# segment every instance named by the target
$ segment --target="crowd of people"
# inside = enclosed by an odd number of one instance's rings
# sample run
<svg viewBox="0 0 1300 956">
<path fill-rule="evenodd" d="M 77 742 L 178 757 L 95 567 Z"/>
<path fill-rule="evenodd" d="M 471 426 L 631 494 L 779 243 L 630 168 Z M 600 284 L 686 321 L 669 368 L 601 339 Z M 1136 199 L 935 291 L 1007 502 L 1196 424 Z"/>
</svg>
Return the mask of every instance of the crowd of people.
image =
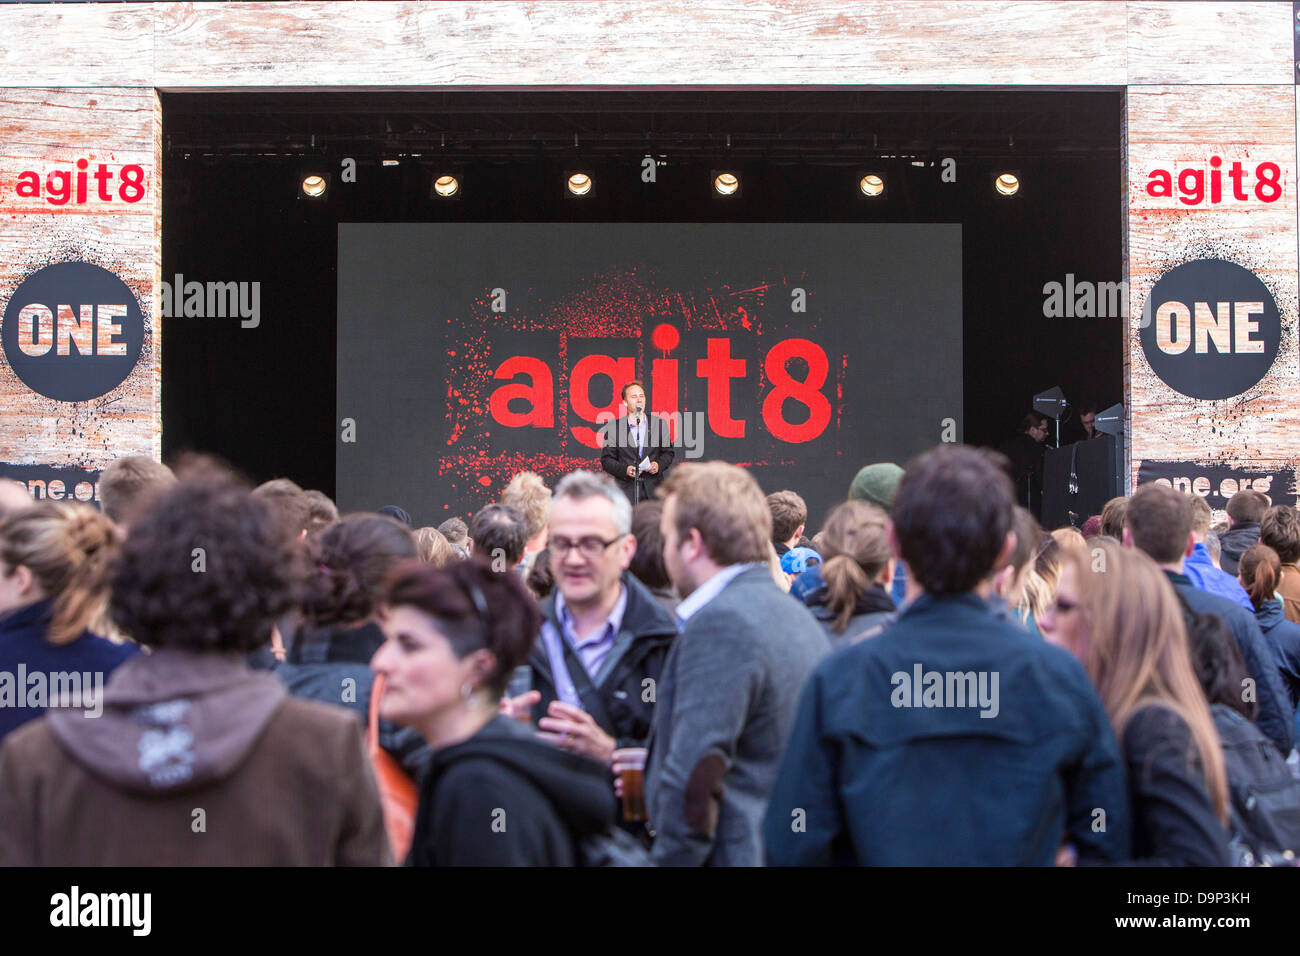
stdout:
<svg viewBox="0 0 1300 956">
<path fill-rule="evenodd" d="M 34 499 L 19 483 L 0 484 L 0 865 L 1073 865 L 1078 864 L 1289 865 L 1300 848 L 1300 758 L 1295 751 L 1300 683 L 1300 511 L 1248 489 L 1232 496 L 1221 525 L 1203 497 L 1154 482 L 1110 503 L 1080 528 L 1045 529 L 1022 507 L 999 454 L 944 444 L 908 462 L 866 465 L 816 529 L 796 489 L 762 490 L 750 471 L 720 462 L 678 464 L 635 506 L 610 474 L 576 470 L 550 485 L 526 471 L 474 514 L 419 529 L 399 505 L 341 516 L 329 497 L 282 478 L 254 487 L 217 460 L 191 455 L 169 467 L 139 456 L 116 460 L 100 476 L 100 505 Z"/>
</svg>

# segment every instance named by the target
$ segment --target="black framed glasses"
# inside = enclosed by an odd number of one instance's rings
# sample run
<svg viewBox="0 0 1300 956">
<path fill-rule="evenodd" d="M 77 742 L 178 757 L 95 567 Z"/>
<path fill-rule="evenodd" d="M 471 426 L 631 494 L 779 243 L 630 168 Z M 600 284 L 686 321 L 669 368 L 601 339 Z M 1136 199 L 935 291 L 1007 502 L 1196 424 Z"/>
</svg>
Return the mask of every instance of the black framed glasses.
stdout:
<svg viewBox="0 0 1300 956">
<path fill-rule="evenodd" d="M 595 536 L 589 536 L 582 538 L 575 542 L 564 538 L 548 538 L 547 548 L 556 559 L 564 559 L 570 551 L 576 548 L 581 556 L 588 559 L 598 559 L 612 545 L 622 539 L 625 535 L 618 535 L 607 541 Z"/>
</svg>

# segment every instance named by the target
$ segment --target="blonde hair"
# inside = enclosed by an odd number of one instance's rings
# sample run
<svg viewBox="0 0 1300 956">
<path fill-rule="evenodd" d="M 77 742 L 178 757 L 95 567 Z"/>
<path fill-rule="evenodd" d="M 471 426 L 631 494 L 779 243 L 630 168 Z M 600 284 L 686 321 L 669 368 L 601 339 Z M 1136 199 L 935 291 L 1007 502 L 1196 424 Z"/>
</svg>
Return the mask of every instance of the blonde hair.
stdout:
<svg viewBox="0 0 1300 956">
<path fill-rule="evenodd" d="M 443 568 L 452 563 L 457 558 L 456 553 L 446 538 L 436 527 L 421 527 L 414 533 L 418 556 L 420 560 L 437 568 Z"/>
<path fill-rule="evenodd" d="M 1023 618 L 1032 615 L 1035 620 L 1041 617 L 1054 602 L 1061 571 L 1062 547 L 1054 535 L 1043 532 L 1025 571 L 1022 595 L 1016 609 Z"/>
<path fill-rule="evenodd" d="M 854 614 L 859 600 L 888 563 L 892 553 L 888 539 L 888 517 L 882 509 L 862 500 L 849 500 L 836 507 L 829 517 L 823 530 L 824 561 L 822 574 L 827 586 L 827 607 L 837 615 L 831 625 L 836 633 L 843 634 Z"/>
<path fill-rule="evenodd" d="M 1080 656 L 1108 714 L 1117 737 L 1121 739 L 1135 712 L 1150 705 L 1163 706 L 1180 717 L 1190 730 L 1212 804 L 1221 821 L 1228 821 L 1227 775 L 1220 744 L 1205 695 L 1195 671 L 1180 600 L 1168 578 L 1151 558 L 1134 548 L 1125 548 L 1109 538 L 1092 539 L 1102 561 L 1088 561 L 1088 551 L 1066 550 L 1065 558 L 1075 568 L 1079 591 L 1079 613 L 1090 637 Z"/>
<path fill-rule="evenodd" d="M 546 527 L 552 492 L 545 484 L 540 475 L 530 471 L 525 471 L 514 475 L 503 491 L 500 499 L 501 503 L 515 507 L 524 515 L 526 526 L 526 533 L 529 540 L 537 536 Z"/>
<path fill-rule="evenodd" d="M 0 520 L 0 557 L 3 573 L 10 575 L 19 567 L 26 567 L 45 597 L 54 599 L 54 613 L 47 637 L 50 643 L 60 645 L 72 642 L 88 627 L 103 631 L 109 587 L 110 565 L 120 550 L 121 536 L 112 521 L 91 506 L 44 500 Z"/>
</svg>

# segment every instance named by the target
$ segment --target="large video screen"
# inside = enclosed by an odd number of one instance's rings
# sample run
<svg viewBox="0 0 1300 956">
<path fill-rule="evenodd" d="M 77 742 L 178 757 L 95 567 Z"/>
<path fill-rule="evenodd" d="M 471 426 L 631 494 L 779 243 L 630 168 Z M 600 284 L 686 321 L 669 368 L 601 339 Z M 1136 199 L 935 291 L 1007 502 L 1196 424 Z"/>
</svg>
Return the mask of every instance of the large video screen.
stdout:
<svg viewBox="0 0 1300 956">
<path fill-rule="evenodd" d="M 600 429 L 622 413 L 619 390 L 632 379 L 644 382 L 650 410 L 668 423 L 677 461 L 724 460 L 751 470 L 765 492 L 794 489 L 808 501 L 811 534 L 865 463 L 907 458 L 944 440 L 962 440 L 961 227 L 953 224 L 643 224 L 387 223 L 338 227 L 337 501 L 344 512 L 400 504 L 420 526 L 469 515 L 498 496 L 511 475 L 529 468 L 552 482 L 575 468 L 599 469 Z"/>
</svg>

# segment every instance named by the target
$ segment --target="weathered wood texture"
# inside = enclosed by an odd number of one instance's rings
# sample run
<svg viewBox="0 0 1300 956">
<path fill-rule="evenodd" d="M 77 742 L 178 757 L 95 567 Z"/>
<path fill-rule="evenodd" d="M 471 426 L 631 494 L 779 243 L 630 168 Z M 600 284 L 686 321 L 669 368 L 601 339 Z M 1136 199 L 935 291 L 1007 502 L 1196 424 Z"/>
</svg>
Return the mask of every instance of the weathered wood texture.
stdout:
<svg viewBox="0 0 1300 956">
<path fill-rule="evenodd" d="M 1295 87 L 1133 87 L 1128 94 L 1128 267 L 1130 287 L 1129 394 L 1134 479 L 1142 460 L 1191 461 L 1212 460 L 1235 464 L 1300 462 L 1295 422 L 1300 415 L 1300 370 L 1297 366 L 1297 285 L 1296 124 Z M 1153 373 L 1138 338 L 1143 306 L 1155 281 L 1171 268 L 1188 260 L 1220 258 L 1246 267 L 1260 277 L 1277 302 L 1282 326 L 1279 354 L 1264 379 L 1241 395 L 1220 401 L 1201 401 L 1176 393 Z M 1174 199 L 1151 197 L 1146 189 L 1152 169 L 1208 168 L 1211 155 L 1221 156 L 1225 169 L 1236 159 L 1253 172 L 1259 162 L 1270 161 L 1281 166 L 1282 196 L 1271 204 L 1256 200 L 1187 206 Z"/>
<path fill-rule="evenodd" d="M 1127 83 L 1131 85 L 1160 84 L 1293 84 L 1295 71 L 1292 61 L 1292 7 L 1287 2 L 1135 2 L 1127 2 Z"/>
<path fill-rule="evenodd" d="M 160 369 L 154 305 L 160 270 L 160 210 L 156 177 L 160 156 L 160 105 L 155 91 L 136 89 L 0 89 L 0 306 L 6 305 L 23 279 L 43 266 L 76 259 L 105 267 L 123 279 L 138 298 L 145 318 L 145 341 L 139 361 L 127 379 L 111 392 L 87 402 L 67 403 L 45 398 L 26 388 L 0 354 L 0 463 L 73 465 L 92 470 L 123 454 L 161 454 Z M 124 165 L 140 164 L 145 171 L 146 196 L 136 203 L 91 199 L 84 203 L 50 204 L 46 198 L 19 197 L 14 188 L 21 171 L 37 171 L 43 184 L 51 170 L 76 171 L 76 161 L 85 158 L 93 168 L 103 162 L 117 175 Z"/>
</svg>

